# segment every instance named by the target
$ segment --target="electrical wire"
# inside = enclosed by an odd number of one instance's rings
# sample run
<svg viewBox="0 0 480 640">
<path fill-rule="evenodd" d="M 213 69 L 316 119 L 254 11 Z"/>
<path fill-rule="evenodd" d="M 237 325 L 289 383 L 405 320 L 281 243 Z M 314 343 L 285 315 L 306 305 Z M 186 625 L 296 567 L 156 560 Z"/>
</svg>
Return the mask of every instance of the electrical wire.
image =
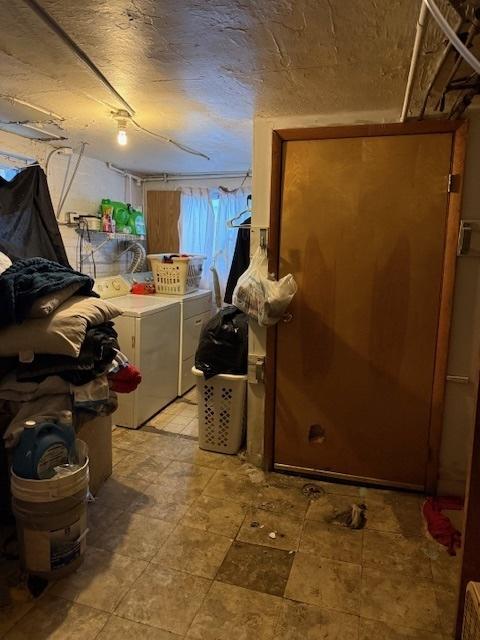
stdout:
<svg viewBox="0 0 480 640">
<path fill-rule="evenodd" d="M 60 204 L 62 201 L 66 185 L 68 176 L 73 155 L 69 155 L 68 158 L 67 166 L 65 171 L 64 178 L 59 198 L 57 206 L 57 210 L 59 210 L 60 206 Z"/>
<path fill-rule="evenodd" d="M 157 133 L 151 131 L 140 125 L 135 119 L 131 118 L 130 120 L 135 127 L 141 131 L 151 136 L 161 140 L 172 145 L 185 152 L 195 156 L 202 157 L 207 160 L 211 159 L 210 157 L 202 152 L 196 150 L 170 138 Z"/>
<path fill-rule="evenodd" d="M 45 173 L 48 174 L 48 167 L 52 156 L 56 153 L 63 149 L 70 149 L 71 147 L 66 146 L 62 146 L 60 147 L 56 147 L 52 149 L 49 153 L 46 158 L 45 167 Z"/>
<path fill-rule="evenodd" d="M 60 203 L 56 215 L 57 220 L 60 215 L 64 205 L 67 197 L 72 185 L 78 170 L 81 161 L 84 154 L 85 148 L 87 144 L 86 142 L 82 142 L 80 152 L 79 152 L 77 161 L 67 188 L 63 197 Z"/>
</svg>

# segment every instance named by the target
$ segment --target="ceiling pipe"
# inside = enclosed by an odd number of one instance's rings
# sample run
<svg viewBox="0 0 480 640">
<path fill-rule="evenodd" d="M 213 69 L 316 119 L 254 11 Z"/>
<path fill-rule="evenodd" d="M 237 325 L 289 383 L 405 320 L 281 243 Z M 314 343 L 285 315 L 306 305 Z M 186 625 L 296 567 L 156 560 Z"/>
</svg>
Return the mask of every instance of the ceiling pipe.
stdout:
<svg viewBox="0 0 480 640">
<path fill-rule="evenodd" d="M 88 56 L 64 30 L 48 12 L 35 0 L 23 0 L 25 3 L 55 34 L 59 36 L 62 40 L 77 57 L 91 70 L 107 89 L 123 106 L 131 116 L 135 116 L 135 111 L 128 103 L 118 92 Z"/>
<path fill-rule="evenodd" d="M 156 175 L 148 175 L 143 178 L 143 182 L 147 183 L 152 182 L 167 182 L 187 180 L 229 179 L 227 178 L 236 179 L 250 177 L 252 175 L 250 171 L 246 172 L 223 172 L 201 173 L 164 173 Z"/>
<path fill-rule="evenodd" d="M 428 12 L 426 2 L 422 0 L 419 17 L 417 22 L 415 39 L 413 49 L 408 76 L 404 99 L 400 118 L 400 122 L 405 122 L 407 118 L 409 108 L 412 97 L 413 89 L 417 71 L 419 58 L 425 34 L 425 28 L 428 17 Z"/>
<path fill-rule="evenodd" d="M 459 38 L 455 31 L 445 18 L 434 0 L 422 0 L 439 26 L 463 59 L 470 65 L 477 74 L 480 74 L 480 61 L 476 57 L 464 44 Z"/>
<path fill-rule="evenodd" d="M 436 69 L 427 89 L 425 95 L 419 115 L 419 120 L 423 119 L 426 109 L 430 95 L 437 79 L 451 52 L 453 47 L 452 43 L 448 40 L 441 57 L 437 65 Z M 458 35 L 458 33 L 463 23 L 463 19 L 460 18 L 457 23 L 455 27 L 455 31 Z"/>
<path fill-rule="evenodd" d="M 51 111 L 19 98 L 5 94 L 0 94 L 0 98 L 4 99 L 9 102 L 25 106 L 45 115 L 47 115 L 54 119 L 61 121 L 65 121 L 65 118 L 53 111 Z"/>
<path fill-rule="evenodd" d="M 444 86 L 444 92 L 448 89 L 450 84 L 455 77 L 461 65 L 464 60 L 462 56 L 458 54 L 458 57 L 452 69 Z M 479 27 L 478 21 L 475 19 L 473 23 L 470 26 L 465 42 L 465 46 L 468 47 L 472 42 L 475 36 L 477 35 Z M 440 99 L 436 106 L 439 109 Z M 454 46 L 450 43 L 452 47 Z"/>
<path fill-rule="evenodd" d="M 128 177 L 136 181 L 138 185 L 142 184 L 144 180 L 142 177 L 131 173 L 126 170 L 117 167 L 110 162 L 106 162 L 106 165 L 108 169 L 125 177 Z"/>
</svg>

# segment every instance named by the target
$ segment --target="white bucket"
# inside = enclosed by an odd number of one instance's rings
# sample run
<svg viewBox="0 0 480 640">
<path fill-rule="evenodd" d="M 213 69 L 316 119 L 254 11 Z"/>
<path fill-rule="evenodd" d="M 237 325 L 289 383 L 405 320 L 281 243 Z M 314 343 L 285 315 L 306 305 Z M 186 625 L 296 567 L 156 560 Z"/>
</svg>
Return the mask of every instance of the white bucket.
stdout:
<svg viewBox="0 0 480 640">
<path fill-rule="evenodd" d="M 89 480 L 87 449 L 85 443 L 77 440 L 77 449 L 81 458 L 80 468 L 74 473 L 45 480 L 31 480 L 22 478 L 11 472 L 12 505 L 16 519 L 22 567 L 29 573 L 50 579 L 63 576 L 77 568 L 82 563 L 86 545 L 87 522 L 86 515 L 86 502 Z"/>
</svg>

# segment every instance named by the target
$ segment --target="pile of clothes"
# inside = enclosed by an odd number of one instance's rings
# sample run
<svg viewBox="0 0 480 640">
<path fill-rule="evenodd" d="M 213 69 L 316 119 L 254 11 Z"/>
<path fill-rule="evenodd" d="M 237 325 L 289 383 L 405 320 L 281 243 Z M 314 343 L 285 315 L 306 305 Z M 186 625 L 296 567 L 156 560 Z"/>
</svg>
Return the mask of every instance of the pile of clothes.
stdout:
<svg viewBox="0 0 480 640">
<path fill-rule="evenodd" d="M 66 410 L 73 411 L 77 425 L 94 416 L 111 414 L 117 407 L 116 392 L 125 393 L 133 391 L 141 381 L 140 372 L 130 364 L 120 349 L 112 320 L 122 313 L 110 301 L 100 299 L 93 290 L 94 280 L 61 264 L 41 258 L 29 258 L 16 261 L 5 269 L 0 275 L 0 299 L 2 303 L 2 312 L 0 316 L 0 425 L 8 425 L 3 436 L 8 446 L 13 446 L 25 420 Z"/>
</svg>

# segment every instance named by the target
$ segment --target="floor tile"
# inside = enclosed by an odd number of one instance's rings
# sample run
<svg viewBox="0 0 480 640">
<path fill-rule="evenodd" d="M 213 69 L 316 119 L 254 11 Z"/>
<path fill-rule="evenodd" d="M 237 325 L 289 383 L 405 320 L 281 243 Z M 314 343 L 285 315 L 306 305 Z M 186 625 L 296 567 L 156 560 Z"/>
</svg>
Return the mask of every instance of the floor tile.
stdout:
<svg viewBox="0 0 480 640">
<path fill-rule="evenodd" d="M 102 486 L 96 497 L 98 505 L 105 505 L 106 507 L 124 510 L 129 508 L 134 502 L 142 497 L 149 483 L 138 479 L 117 475 L 115 472 Z"/>
<path fill-rule="evenodd" d="M 360 565 L 336 561 L 318 557 L 299 552 L 296 555 L 285 593 L 287 598 L 347 613 L 358 614 L 360 610 L 360 597 L 361 569 Z"/>
<path fill-rule="evenodd" d="M 215 473 L 214 469 L 198 465 L 194 465 L 178 461 L 174 461 L 168 466 L 159 479 L 159 484 L 167 491 L 175 492 L 179 499 L 194 499 L 200 495 L 209 481 Z"/>
<path fill-rule="evenodd" d="M 199 437 L 199 427 L 198 420 L 194 418 L 184 427 L 182 431 L 181 430 L 182 435 L 188 435 L 197 438 Z"/>
<path fill-rule="evenodd" d="M 122 509 L 111 507 L 104 501 L 96 498 L 95 502 L 88 503 L 87 508 L 87 521 L 88 525 L 87 544 L 89 546 L 96 546 L 97 539 L 105 533 L 111 531 L 114 525 L 114 523 L 125 511 Z"/>
<path fill-rule="evenodd" d="M 299 544 L 303 523 L 302 519 L 289 515 L 283 515 L 263 510 L 252 510 L 247 513 L 245 520 L 238 534 L 237 539 L 244 542 L 287 550 L 297 550 Z M 275 538 L 269 535 L 275 533 Z"/>
<path fill-rule="evenodd" d="M 128 450 L 119 448 L 115 446 L 112 446 L 112 465 L 114 466 L 131 453 Z"/>
<path fill-rule="evenodd" d="M 266 485 L 259 486 L 257 498 L 255 502 L 256 506 L 280 514 L 300 517 L 304 517 L 309 505 L 309 500 L 302 492 L 301 487 L 297 486 L 290 486 L 285 481 L 285 485 L 276 477 L 272 478 L 267 476 Z"/>
<path fill-rule="evenodd" d="M 37 603 L 5 636 L 5 640 L 94 640 L 108 619 L 108 614 L 89 607 L 45 594 Z"/>
<path fill-rule="evenodd" d="M 438 632 L 440 631 L 440 614 L 432 581 L 419 579 L 413 580 L 410 576 L 364 567 L 362 574 L 362 592 L 361 617 L 415 629 Z"/>
<path fill-rule="evenodd" d="M 211 585 L 211 580 L 164 568 L 154 564 L 150 564 L 147 569 L 116 609 L 116 614 L 134 621 L 152 626 L 181 635 L 185 634 L 202 603 Z"/>
<path fill-rule="evenodd" d="M 173 416 L 168 424 L 175 424 L 184 427 L 188 425 L 192 420 L 193 416 L 192 415 L 183 413 L 183 411 L 180 411 Z"/>
<path fill-rule="evenodd" d="M 97 640 L 175 640 L 179 640 L 181 636 L 153 627 L 138 623 L 112 615 L 96 639 Z"/>
<path fill-rule="evenodd" d="M 179 525 L 175 529 L 165 544 L 155 556 L 152 561 L 163 566 L 207 578 L 214 578 L 232 543 L 231 539 L 217 534 L 185 526 Z"/>
<path fill-rule="evenodd" d="M 138 451 L 142 450 L 149 439 L 148 434 L 140 430 L 135 430 L 124 428 L 116 428 L 112 435 L 112 442 L 115 447 L 132 451 Z"/>
<path fill-rule="evenodd" d="M 367 505 L 367 528 L 376 530 L 402 534 L 405 536 L 414 536 L 423 534 L 424 525 L 421 509 L 423 502 L 422 498 L 414 495 L 395 492 L 378 492 L 375 494 L 371 493 L 365 497 L 365 501 Z"/>
<path fill-rule="evenodd" d="M 217 580 L 242 587 L 276 596 L 283 596 L 295 554 L 282 550 L 235 541 L 231 547 L 217 575 Z"/>
<path fill-rule="evenodd" d="M 196 528 L 234 538 L 237 534 L 245 516 L 245 508 L 232 501 L 221 500 L 202 495 L 191 505 L 182 520 L 182 524 Z"/>
<path fill-rule="evenodd" d="M 148 483 L 158 482 L 161 474 L 168 466 L 172 460 L 164 456 L 151 456 L 145 453 L 130 453 L 115 465 L 115 475 L 119 475 L 131 478 L 142 480 Z"/>
<path fill-rule="evenodd" d="M 171 434 L 169 435 L 162 432 L 156 433 L 148 433 L 149 438 L 145 442 L 140 448 L 140 451 L 153 456 L 158 456 L 169 459 L 176 459 L 179 453 L 181 452 L 184 445 L 184 440 L 181 438 Z"/>
<path fill-rule="evenodd" d="M 0 638 L 3 638 L 5 633 L 10 629 L 29 611 L 33 608 L 34 604 L 33 598 L 30 597 L 26 592 L 18 593 L 14 590 L 13 594 L 10 595 L 9 604 L 6 604 L 0 608 Z"/>
<path fill-rule="evenodd" d="M 360 618 L 360 635 L 359 640 L 443 640 L 442 635 L 403 627 L 396 625 L 370 620 L 367 620 Z"/>
<path fill-rule="evenodd" d="M 325 495 L 316 500 L 311 501 L 306 516 L 307 519 L 328 524 L 332 524 L 337 515 L 351 508 L 353 504 L 361 504 L 360 500 L 355 500 L 350 496 L 346 496 L 339 494 L 325 494 Z M 369 515 L 367 510 L 367 520 Z"/>
<path fill-rule="evenodd" d="M 354 563 L 361 564 L 362 560 L 362 554 L 363 530 L 354 530 L 344 527 L 336 526 L 310 520 L 307 520 L 302 534 L 299 550 L 312 555 L 317 555 L 330 559 Z"/>
<path fill-rule="evenodd" d="M 242 462 L 238 456 L 234 455 L 229 455 L 207 451 L 200 449 L 198 442 L 186 439 L 182 451 L 177 457 L 178 460 L 192 464 L 196 464 L 220 470 L 229 471 L 233 471 L 239 468 Z"/>
<path fill-rule="evenodd" d="M 181 423 L 176 422 L 172 420 L 170 420 L 163 425 L 161 426 L 161 430 L 165 432 L 176 434 L 178 434 L 182 433 L 186 426 L 183 422 Z"/>
<path fill-rule="evenodd" d="M 255 592 L 235 586 L 215 582 L 196 617 L 186 637 L 190 640 L 274 640 L 274 626 L 282 605 L 282 599 L 262 593 Z"/>
<path fill-rule="evenodd" d="M 248 477 L 235 473 L 220 471 L 216 471 L 214 475 L 205 487 L 203 494 L 216 498 L 227 500 L 231 500 L 247 506 L 253 504 L 258 496 L 259 488 L 251 482 Z"/>
<path fill-rule="evenodd" d="M 275 629 L 275 640 L 357 640 L 359 622 L 358 617 L 337 611 L 325 609 L 302 603 L 284 600 L 281 613 Z M 369 640 L 380 640 L 380 638 L 372 636 Z"/>
<path fill-rule="evenodd" d="M 401 534 L 368 530 L 364 531 L 363 562 L 364 566 L 387 570 L 395 571 L 416 577 L 432 579 L 431 564 L 429 554 L 433 544 L 424 537 L 406 537 Z"/>
<path fill-rule="evenodd" d="M 145 489 L 143 494 L 136 499 L 130 507 L 128 511 L 153 518 L 157 518 L 169 522 L 177 523 L 183 517 L 194 500 L 194 496 L 188 497 L 180 496 L 174 491 L 170 487 L 166 488 L 160 484 L 152 484 Z"/>
<path fill-rule="evenodd" d="M 437 602 L 440 612 L 440 624 L 444 634 L 453 636 L 456 624 L 457 610 L 459 595 L 459 589 L 458 584 L 454 587 L 435 585 L 435 593 Z"/>
<path fill-rule="evenodd" d="M 112 613 L 115 607 L 134 582 L 147 567 L 147 563 L 118 554 L 114 554 L 92 547 L 87 549 L 84 562 L 74 573 L 56 583 L 51 590 L 54 595 Z"/>
<path fill-rule="evenodd" d="M 173 523 L 143 516 L 139 514 L 124 512 L 114 523 L 112 527 L 102 531 L 95 541 L 95 545 L 99 548 L 124 555 L 133 558 L 148 561 L 154 557 L 175 527 Z"/>
<path fill-rule="evenodd" d="M 445 547 L 437 544 L 434 552 L 432 552 L 430 557 L 433 579 L 436 584 L 456 589 L 459 583 L 461 568 L 461 556 L 458 552 L 456 556 L 450 556 Z"/>
</svg>

